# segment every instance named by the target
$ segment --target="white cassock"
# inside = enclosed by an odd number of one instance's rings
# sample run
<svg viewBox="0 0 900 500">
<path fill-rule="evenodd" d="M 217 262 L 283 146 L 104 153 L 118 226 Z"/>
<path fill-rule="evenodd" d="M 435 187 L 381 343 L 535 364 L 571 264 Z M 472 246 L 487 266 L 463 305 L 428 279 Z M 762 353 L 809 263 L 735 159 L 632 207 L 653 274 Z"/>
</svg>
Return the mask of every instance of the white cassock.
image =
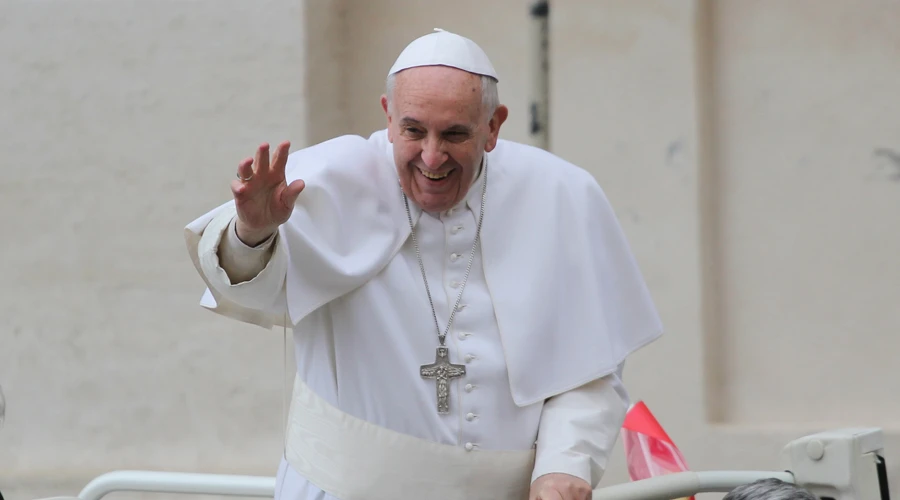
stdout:
<svg viewBox="0 0 900 500">
<path fill-rule="evenodd" d="M 527 498 L 529 483 L 544 473 L 563 472 L 585 479 L 596 489 L 629 404 L 620 376 L 626 356 L 661 335 L 659 319 L 610 207 L 588 173 L 546 152 L 501 139 L 463 201 L 443 214 L 427 214 L 408 201 L 439 326 L 444 330 L 464 279 L 481 209 L 482 187 L 488 181 L 482 234 L 447 342 L 450 363 L 465 365 L 465 375 L 450 382 L 449 414 L 438 414 L 435 381 L 420 377 L 420 366 L 434 362 L 438 339 L 385 130 L 369 137 L 345 136 L 290 154 L 286 171 L 288 182 L 301 177 L 307 183 L 291 218 L 269 241 L 250 249 L 234 236 L 234 202 L 225 203 L 189 224 L 185 234 L 195 264 L 208 286 L 202 305 L 232 318 L 266 327 L 282 325 L 292 328 L 298 367 L 283 459 L 277 475 L 276 499 L 292 500 L 409 498 L 424 499 Z"/>
</svg>

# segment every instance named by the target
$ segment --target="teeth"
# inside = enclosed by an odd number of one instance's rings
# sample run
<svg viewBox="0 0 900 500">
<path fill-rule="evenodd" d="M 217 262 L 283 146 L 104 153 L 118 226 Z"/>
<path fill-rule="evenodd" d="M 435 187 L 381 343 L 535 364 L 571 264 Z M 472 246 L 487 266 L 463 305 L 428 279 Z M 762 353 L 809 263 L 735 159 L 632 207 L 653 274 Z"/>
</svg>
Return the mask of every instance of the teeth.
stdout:
<svg viewBox="0 0 900 500">
<path fill-rule="evenodd" d="M 420 169 L 420 172 L 426 177 L 433 180 L 439 180 L 444 178 L 448 176 L 450 172 L 449 171 L 446 173 L 442 175 L 433 174 Z"/>
</svg>

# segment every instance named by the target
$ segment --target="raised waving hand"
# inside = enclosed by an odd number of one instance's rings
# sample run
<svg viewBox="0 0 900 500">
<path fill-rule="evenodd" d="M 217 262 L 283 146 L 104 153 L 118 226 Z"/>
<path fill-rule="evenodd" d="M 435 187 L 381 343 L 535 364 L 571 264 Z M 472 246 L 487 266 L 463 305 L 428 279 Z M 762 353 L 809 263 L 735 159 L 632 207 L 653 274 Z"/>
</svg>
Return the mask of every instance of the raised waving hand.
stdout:
<svg viewBox="0 0 900 500">
<path fill-rule="evenodd" d="M 238 237 L 247 245 L 254 246 L 265 240 L 289 219 L 296 201 L 305 186 L 304 181 L 299 179 L 287 184 L 285 177 L 285 168 L 291 142 L 287 141 L 279 144 L 270 160 L 269 144 L 265 143 L 260 145 L 254 158 L 247 158 L 240 162 L 237 172 L 237 180 L 232 181 L 231 186 L 237 212 L 236 228 Z"/>
</svg>

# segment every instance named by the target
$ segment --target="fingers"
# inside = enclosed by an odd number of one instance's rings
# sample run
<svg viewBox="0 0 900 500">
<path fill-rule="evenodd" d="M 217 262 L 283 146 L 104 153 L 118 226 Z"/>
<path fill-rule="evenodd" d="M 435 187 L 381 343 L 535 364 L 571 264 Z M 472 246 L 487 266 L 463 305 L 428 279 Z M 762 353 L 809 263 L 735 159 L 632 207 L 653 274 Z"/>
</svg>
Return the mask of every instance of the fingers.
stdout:
<svg viewBox="0 0 900 500">
<path fill-rule="evenodd" d="M 254 174 L 252 164 L 253 166 L 253 158 L 246 158 L 240 162 L 237 170 L 237 174 L 243 179 L 248 179 Z"/>
<path fill-rule="evenodd" d="M 231 186 L 232 192 L 236 197 L 241 195 L 246 192 L 252 182 L 257 180 L 256 177 L 258 175 L 253 168 L 254 159 L 248 157 L 240 162 L 237 169 L 237 175 L 238 179 L 232 181 Z"/>
<path fill-rule="evenodd" d="M 257 175 L 263 176 L 268 172 L 269 168 L 269 147 L 268 143 L 262 143 L 258 148 L 255 157 L 255 163 Z"/>
<path fill-rule="evenodd" d="M 582 479 L 563 473 L 549 473 L 538 478 L 532 485 L 530 496 L 530 500 L 590 500 L 592 497 L 592 491 L 588 482 Z"/>
<path fill-rule="evenodd" d="M 254 180 L 267 177 L 270 172 L 276 172 L 280 174 L 274 180 L 277 185 L 279 177 L 283 180 L 285 167 L 289 155 L 290 141 L 285 141 L 278 145 L 270 165 L 269 156 L 269 143 L 263 143 L 258 147 L 254 157 L 244 159 L 239 163 L 237 171 L 238 180 L 232 182 L 232 193 L 238 197 L 249 190 L 256 190 L 247 185 Z M 288 205 L 293 205 L 297 197 L 304 187 L 304 183 L 296 180 L 290 187 L 286 187 L 282 196 L 285 202 L 289 201 Z"/>
<path fill-rule="evenodd" d="M 230 187 L 235 201 L 243 200 L 247 198 L 248 183 L 238 179 L 234 179 L 236 180 L 231 181 Z"/>
<path fill-rule="evenodd" d="M 283 190 L 282 197 L 282 202 L 286 208 L 292 209 L 299 195 L 305 187 L 305 182 L 301 179 L 299 179 L 294 181 Z"/>
<path fill-rule="evenodd" d="M 535 500 L 565 500 L 561 493 L 555 490 L 548 489 L 544 489 L 537 494 Z"/>
<path fill-rule="evenodd" d="M 290 143 L 288 140 L 278 145 L 271 162 L 271 171 L 280 177 L 284 175 L 286 163 L 289 155 Z"/>
<path fill-rule="evenodd" d="M 254 158 L 252 162 L 255 166 L 255 175 L 262 177 L 266 177 L 270 173 L 274 173 L 279 174 L 279 178 L 283 175 L 289 154 L 290 142 L 286 141 L 278 145 L 270 160 L 270 147 L 268 143 L 263 143 L 258 147 Z M 245 179 L 248 175 L 242 175 Z"/>
</svg>

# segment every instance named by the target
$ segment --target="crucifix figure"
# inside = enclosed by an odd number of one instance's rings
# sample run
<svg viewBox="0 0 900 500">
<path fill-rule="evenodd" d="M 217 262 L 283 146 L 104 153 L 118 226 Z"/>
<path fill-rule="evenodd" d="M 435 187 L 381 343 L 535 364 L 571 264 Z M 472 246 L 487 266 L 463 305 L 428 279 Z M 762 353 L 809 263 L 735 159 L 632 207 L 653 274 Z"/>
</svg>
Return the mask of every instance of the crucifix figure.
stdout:
<svg viewBox="0 0 900 500">
<path fill-rule="evenodd" d="M 464 376 L 466 371 L 465 366 L 452 364 L 448 360 L 448 348 L 441 346 L 437 348 L 435 362 L 431 364 L 421 366 L 420 373 L 423 378 L 432 378 L 436 380 L 437 402 L 437 409 L 439 414 L 449 414 L 449 380 Z"/>
</svg>

